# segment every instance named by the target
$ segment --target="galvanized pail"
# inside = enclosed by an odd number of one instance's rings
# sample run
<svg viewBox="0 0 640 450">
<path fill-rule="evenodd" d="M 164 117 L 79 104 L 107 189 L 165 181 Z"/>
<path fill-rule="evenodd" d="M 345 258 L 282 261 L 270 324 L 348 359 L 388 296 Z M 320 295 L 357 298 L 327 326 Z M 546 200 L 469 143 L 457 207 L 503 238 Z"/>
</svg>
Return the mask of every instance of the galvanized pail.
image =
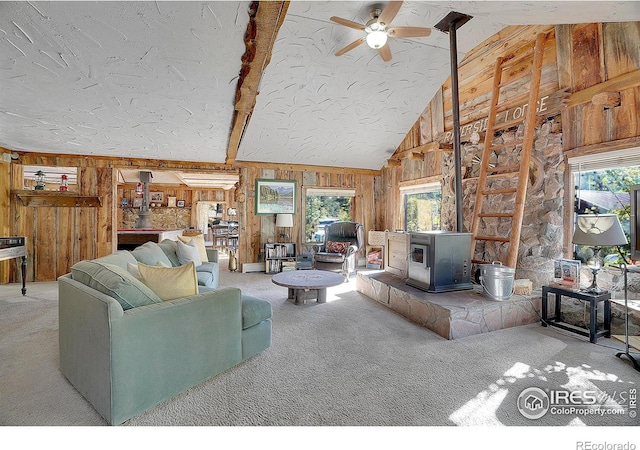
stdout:
<svg viewBox="0 0 640 450">
<path fill-rule="evenodd" d="M 480 273 L 480 282 L 483 288 L 483 296 L 491 300 L 502 301 L 509 299 L 513 293 L 514 285 L 515 269 L 503 265 L 499 261 L 492 264 L 485 264 L 479 265 Z"/>
</svg>

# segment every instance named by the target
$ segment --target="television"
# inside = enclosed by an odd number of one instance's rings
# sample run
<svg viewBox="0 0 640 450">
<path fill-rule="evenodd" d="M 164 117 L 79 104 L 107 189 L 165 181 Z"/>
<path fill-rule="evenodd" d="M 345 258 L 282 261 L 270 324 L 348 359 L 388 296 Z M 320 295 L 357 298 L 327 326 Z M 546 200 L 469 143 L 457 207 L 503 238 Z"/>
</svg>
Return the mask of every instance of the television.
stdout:
<svg viewBox="0 0 640 450">
<path fill-rule="evenodd" d="M 640 260 L 640 185 L 635 185 L 630 188 L 629 194 L 630 192 L 630 258 L 633 260 Z"/>
</svg>

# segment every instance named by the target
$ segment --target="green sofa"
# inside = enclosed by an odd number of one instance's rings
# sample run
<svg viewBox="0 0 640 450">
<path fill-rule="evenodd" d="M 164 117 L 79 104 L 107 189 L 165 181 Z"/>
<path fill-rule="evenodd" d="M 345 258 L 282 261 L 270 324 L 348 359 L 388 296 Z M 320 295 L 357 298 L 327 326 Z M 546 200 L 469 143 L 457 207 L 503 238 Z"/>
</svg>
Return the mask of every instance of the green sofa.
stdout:
<svg viewBox="0 0 640 450">
<path fill-rule="evenodd" d="M 213 288 L 199 285 L 199 294 L 167 301 L 141 301 L 148 289 L 138 280 L 127 275 L 127 264 L 136 264 L 135 251 L 119 251 L 109 256 L 75 264 L 71 273 L 58 278 L 59 296 L 59 347 L 61 372 L 110 424 L 117 425 L 267 349 L 271 344 L 271 305 L 266 301 L 242 294 L 238 288 Z"/>
</svg>

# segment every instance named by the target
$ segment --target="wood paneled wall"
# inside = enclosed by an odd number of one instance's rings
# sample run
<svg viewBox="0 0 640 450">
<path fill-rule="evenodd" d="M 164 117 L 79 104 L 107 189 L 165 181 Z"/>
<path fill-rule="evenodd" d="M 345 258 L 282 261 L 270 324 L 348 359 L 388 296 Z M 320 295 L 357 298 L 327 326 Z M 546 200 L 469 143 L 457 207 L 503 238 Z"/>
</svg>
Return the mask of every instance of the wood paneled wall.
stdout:
<svg viewBox="0 0 640 450">
<path fill-rule="evenodd" d="M 0 212 L 7 213 L 9 224 L 5 235 L 27 236 L 27 281 L 52 281 L 69 272 L 72 265 L 80 260 L 91 259 L 109 254 L 117 249 L 117 230 L 121 221 L 119 204 L 123 193 L 118 191 L 116 167 L 188 170 L 221 170 L 220 165 L 179 162 L 175 163 L 132 159 L 128 160 L 105 158 L 83 157 L 20 152 L 19 160 L 10 164 L 10 175 L 0 181 Z M 23 189 L 23 165 L 78 167 L 78 195 L 100 196 L 101 207 L 26 207 L 16 195 L 8 192 Z M 188 198 L 190 202 L 205 201 L 228 202 L 233 205 L 233 192 L 216 189 L 188 190 L 181 187 L 167 187 L 163 189 L 157 187 L 168 195 Z M 10 269 L 2 270 L 3 276 L 0 282 L 15 281 L 20 278 L 15 264 L 10 263 Z M 6 189 L 1 183 L 11 180 Z M 232 173 L 238 173 L 237 169 L 225 169 Z M 8 206 L 2 208 L 2 201 L 8 202 Z M 9 271 L 8 281 L 5 275 Z"/>
<path fill-rule="evenodd" d="M 0 161 L 0 236 L 10 236 L 10 192 L 11 166 L 9 162 Z M 0 284 L 4 284 L 8 283 L 10 278 L 9 275 L 11 268 L 16 264 L 8 260 L 6 261 L 0 261 Z M 0 147 L 0 155 L 4 152 Z"/>
<path fill-rule="evenodd" d="M 117 197 L 114 170 L 109 167 L 80 167 L 78 171 L 78 186 L 80 195 L 95 195 L 101 197 L 102 207 L 27 207 L 15 194 L 11 194 L 12 235 L 27 236 L 27 281 L 50 281 L 70 271 L 70 267 L 77 261 L 94 258 L 112 253 L 116 248 L 117 242 L 114 201 Z M 22 189 L 22 165 L 12 163 L 12 187 L 16 190 Z"/>
<path fill-rule="evenodd" d="M 355 188 L 355 197 L 352 207 L 352 219 L 362 224 L 366 230 L 375 230 L 385 222 L 381 214 L 385 188 L 381 177 L 356 171 L 342 170 L 335 170 L 327 172 L 316 172 L 309 169 L 285 169 L 249 167 L 241 169 L 240 188 L 237 196 L 240 233 L 241 238 L 237 256 L 239 263 L 258 262 L 264 244 L 276 237 L 275 215 L 261 216 L 255 215 L 255 180 L 261 178 L 291 180 L 297 181 L 299 191 L 291 236 L 293 242 L 297 243 L 299 251 L 304 250 L 303 239 L 304 217 L 304 196 L 305 188 L 318 187 Z"/>
</svg>

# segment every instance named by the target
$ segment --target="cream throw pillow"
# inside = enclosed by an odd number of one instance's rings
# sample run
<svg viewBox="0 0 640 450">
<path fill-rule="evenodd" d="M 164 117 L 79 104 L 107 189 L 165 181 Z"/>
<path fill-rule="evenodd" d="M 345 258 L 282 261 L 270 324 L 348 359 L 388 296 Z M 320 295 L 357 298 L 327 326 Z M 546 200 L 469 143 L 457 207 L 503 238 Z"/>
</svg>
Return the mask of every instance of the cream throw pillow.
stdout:
<svg viewBox="0 0 640 450">
<path fill-rule="evenodd" d="M 199 252 L 194 241 L 190 241 L 189 243 L 184 243 L 180 241 L 177 241 L 177 246 L 176 255 L 180 264 L 183 265 L 193 261 L 196 267 L 200 266 L 202 263 L 200 257 Z"/>
<path fill-rule="evenodd" d="M 142 282 L 164 301 L 176 299 L 198 294 L 198 282 L 194 261 L 178 267 L 170 267 L 152 266 L 139 263 L 138 268 L 142 278 Z"/>
<path fill-rule="evenodd" d="M 201 262 L 209 262 L 208 257 L 206 250 L 204 236 L 202 234 L 195 236 L 178 236 L 179 241 L 181 241 L 186 244 L 190 242 L 190 241 L 194 241 L 199 252 Z"/>
<path fill-rule="evenodd" d="M 130 274 L 140 281 L 143 281 L 138 266 L 138 264 L 128 263 L 127 264 L 127 269 Z M 160 261 L 156 262 L 156 266 L 161 267 L 169 267 L 171 266 L 167 266 L 164 262 Z"/>
</svg>

